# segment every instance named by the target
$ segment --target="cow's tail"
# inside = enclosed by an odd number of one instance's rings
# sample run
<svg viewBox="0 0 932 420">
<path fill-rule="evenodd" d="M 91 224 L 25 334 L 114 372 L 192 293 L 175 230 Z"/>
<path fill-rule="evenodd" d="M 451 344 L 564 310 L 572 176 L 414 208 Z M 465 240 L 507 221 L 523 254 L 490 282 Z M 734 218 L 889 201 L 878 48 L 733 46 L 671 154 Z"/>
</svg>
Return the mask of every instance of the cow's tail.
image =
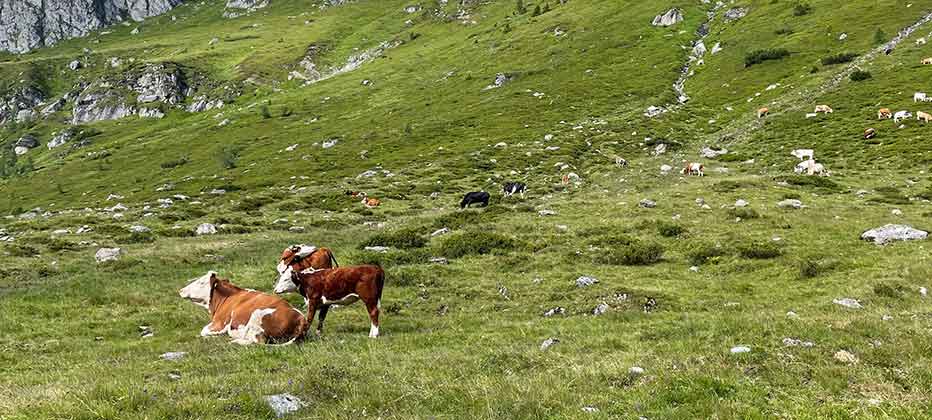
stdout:
<svg viewBox="0 0 932 420">
<path fill-rule="evenodd" d="M 385 274 L 384 270 L 380 267 L 378 275 L 376 279 L 377 291 L 377 307 L 381 309 L 381 299 L 384 287 L 385 279 Z"/>
</svg>

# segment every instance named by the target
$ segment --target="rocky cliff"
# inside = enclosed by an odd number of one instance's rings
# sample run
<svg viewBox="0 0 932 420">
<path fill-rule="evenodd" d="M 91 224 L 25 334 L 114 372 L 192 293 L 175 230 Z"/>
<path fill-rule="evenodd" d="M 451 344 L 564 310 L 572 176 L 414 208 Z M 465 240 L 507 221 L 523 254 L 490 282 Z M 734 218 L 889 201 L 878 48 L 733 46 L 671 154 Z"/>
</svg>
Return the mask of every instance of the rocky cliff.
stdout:
<svg viewBox="0 0 932 420">
<path fill-rule="evenodd" d="M 61 40 L 83 36 L 102 27 L 129 19 L 137 21 L 164 13 L 181 4 L 183 0 L 1 0 L 0 5 L 0 51 L 23 53 L 34 48 L 51 45 Z"/>
</svg>

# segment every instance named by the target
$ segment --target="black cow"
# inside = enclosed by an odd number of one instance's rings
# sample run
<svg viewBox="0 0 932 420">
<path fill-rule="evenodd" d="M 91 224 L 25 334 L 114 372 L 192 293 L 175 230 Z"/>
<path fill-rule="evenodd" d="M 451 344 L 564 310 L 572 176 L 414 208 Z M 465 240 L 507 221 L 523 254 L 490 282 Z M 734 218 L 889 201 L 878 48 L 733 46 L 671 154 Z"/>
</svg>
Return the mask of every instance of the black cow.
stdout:
<svg viewBox="0 0 932 420">
<path fill-rule="evenodd" d="M 510 196 L 514 194 L 520 194 L 523 196 L 527 190 L 527 186 L 525 183 L 517 182 L 506 182 L 503 186 L 503 194 L 506 196 Z"/>
<path fill-rule="evenodd" d="M 460 208 L 466 208 L 473 204 L 481 204 L 482 208 L 488 206 L 490 198 L 490 194 L 487 192 L 481 191 L 483 192 L 470 192 L 466 194 L 460 204 Z"/>
</svg>

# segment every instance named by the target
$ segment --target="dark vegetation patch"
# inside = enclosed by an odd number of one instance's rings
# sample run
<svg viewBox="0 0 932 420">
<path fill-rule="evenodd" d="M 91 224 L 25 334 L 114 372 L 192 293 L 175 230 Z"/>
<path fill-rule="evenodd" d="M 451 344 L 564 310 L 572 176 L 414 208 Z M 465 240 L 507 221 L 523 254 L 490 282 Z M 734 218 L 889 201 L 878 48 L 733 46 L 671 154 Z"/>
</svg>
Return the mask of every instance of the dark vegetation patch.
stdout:
<svg viewBox="0 0 932 420">
<path fill-rule="evenodd" d="M 848 63 L 852 61 L 859 56 L 855 53 L 845 52 L 825 57 L 821 59 L 821 62 L 824 66 Z"/>
<path fill-rule="evenodd" d="M 739 181 L 727 180 L 725 181 L 721 181 L 714 184 L 711 187 L 713 191 L 723 193 L 728 192 L 732 192 L 736 191 L 740 189 L 745 189 L 756 188 L 760 186 L 760 184 L 756 182 L 750 181 Z"/>
<path fill-rule="evenodd" d="M 755 65 L 760 64 L 766 61 L 780 60 L 789 56 L 791 54 L 788 50 L 780 48 L 774 49 L 763 49 L 750 52 L 745 56 L 745 68 Z"/>
<path fill-rule="evenodd" d="M 869 202 L 885 204 L 890 204 L 903 205 L 910 204 L 910 200 L 898 188 L 891 186 L 882 186 L 875 189 L 875 191 L 878 195 L 868 199 Z"/>
<path fill-rule="evenodd" d="M 458 258 L 471 255 L 502 254 L 520 248 L 523 244 L 517 240 L 497 233 L 482 231 L 470 231 L 466 232 L 454 233 L 441 243 L 437 250 L 439 255 L 448 258 Z"/>
<path fill-rule="evenodd" d="M 492 205 L 482 209 L 477 209 L 451 212 L 441 215 L 434 219 L 431 226 L 435 229 L 440 229 L 445 227 L 453 230 L 465 227 L 472 227 L 480 224 L 492 222 L 502 215 L 512 211 L 505 207 Z"/>
<path fill-rule="evenodd" d="M 876 284 L 873 288 L 874 294 L 881 297 L 895 299 L 902 299 L 907 290 L 908 290 L 902 283 L 889 281 Z"/>
<path fill-rule="evenodd" d="M 761 216 L 757 211 L 752 208 L 746 207 L 737 207 L 728 209 L 728 213 L 730 217 L 735 218 L 740 218 L 743 220 L 757 219 L 761 217 Z"/>
<path fill-rule="evenodd" d="M 856 82 L 864 81 L 868 80 L 872 78 L 872 74 L 868 71 L 859 70 L 855 70 L 855 71 L 851 73 L 849 77 L 851 81 Z"/>
<path fill-rule="evenodd" d="M 4 246 L 4 251 L 11 256 L 16 257 L 33 257 L 39 255 L 39 250 L 35 247 L 23 244 L 13 243 L 15 244 L 8 244 Z"/>
<path fill-rule="evenodd" d="M 732 252 L 718 245 L 702 244 L 695 247 L 687 253 L 687 259 L 690 264 L 694 266 L 700 266 L 709 263 L 716 263 L 723 257 L 728 255 Z"/>
<path fill-rule="evenodd" d="M 774 241 L 750 241 L 738 246 L 737 251 L 740 256 L 747 259 L 771 259 L 781 256 L 783 253 L 782 247 Z"/>
<path fill-rule="evenodd" d="M 382 267 L 392 267 L 428 263 L 431 257 L 430 249 L 422 249 L 397 250 L 393 250 L 384 253 L 365 251 L 352 258 L 360 264 L 369 264 L 378 265 Z"/>
<path fill-rule="evenodd" d="M 661 261 L 665 251 L 663 246 L 653 242 L 641 240 L 624 234 L 611 234 L 594 239 L 591 244 L 599 248 L 593 260 L 598 264 L 635 266 L 650 265 Z"/>
<path fill-rule="evenodd" d="M 360 250 L 366 247 L 379 246 L 385 246 L 393 248 L 403 249 L 420 248 L 428 244 L 424 234 L 417 229 L 410 228 L 408 229 L 403 229 L 392 232 L 383 232 L 372 236 L 359 245 Z"/>
<path fill-rule="evenodd" d="M 799 260 L 798 265 L 800 279 L 810 279 L 818 277 L 833 270 L 838 266 L 837 261 L 817 256 L 808 256 Z"/>
</svg>

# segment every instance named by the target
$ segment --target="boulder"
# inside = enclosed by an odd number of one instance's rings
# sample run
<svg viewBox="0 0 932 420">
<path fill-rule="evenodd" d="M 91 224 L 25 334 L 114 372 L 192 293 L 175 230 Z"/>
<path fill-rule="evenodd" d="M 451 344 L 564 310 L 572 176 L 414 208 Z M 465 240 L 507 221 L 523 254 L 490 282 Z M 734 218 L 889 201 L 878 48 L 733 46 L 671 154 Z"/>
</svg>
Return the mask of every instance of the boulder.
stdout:
<svg viewBox="0 0 932 420">
<path fill-rule="evenodd" d="M 800 209 L 804 207 L 801 201 L 797 199 L 786 199 L 777 203 L 778 208 Z"/>
<path fill-rule="evenodd" d="M 136 102 L 143 103 L 161 102 L 171 105 L 179 104 L 184 98 L 184 92 L 187 88 L 183 79 L 183 74 L 178 68 L 161 64 L 154 64 L 146 67 L 135 81 L 133 89 L 138 94 Z"/>
<path fill-rule="evenodd" d="M 551 347 L 556 344 L 560 342 L 561 341 L 555 338 L 549 338 L 545 340 L 541 343 L 540 350 L 542 351 L 546 351 Z"/>
<path fill-rule="evenodd" d="M 186 356 L 187 352 L 168 352 L 161 355 L 160 356 L 161 360 L 172 361 L 177 361 L 182 359 Z"/>
<path fill-rule="evenodd" d="M 293 395 L 285 393 L 285 394 L 270 395 L 265 397 L 266 402 L 275 414 L 277 418 L 281 418 L 288 414 L 295 412 L 299 410 L 306 405 L 304 402 L 297 397 Z"/>
<path fill-rule="evenodd" d="M 706 146 L 700 150 L 700 155 L 701 157 L 710 159 L 715 158 L 719 156 L 727 154 L 729 151 L 723 148 L 714 148 Z"/>
<path fill-rule="evenodd" d="M 151 232 L 151 229 L 145 226 L 141 225 L 134 225 L 129 227 L 129 231 L 132 233 L 146 233 Z"/>
<path fill-rule="evenodd" d="M 743 7 L 733 8 L 728 10 L 724 13 L 724 17 L 726 21 L 732 21 L 740 19 L 746 16 L 748 12 L 748 9 Z"/>
<path fill-rule="evenodd" d="M 213 235 L 218 233 L 217 229 L 215 225 L 208 223 L 203 223 L 198 225 L 195 232 L 197 236 L 209 235 Z"/>
<path fill-rule="evenodd" d="M 119 90 L 112 88 L 107 83 L 94 83 L 81 92 L 75 100 L 72 121 L 72 125 L 77 125 L 99 121 L 121 119 L 136 114 L 135 106 L 128 104 L 125 96 Z"/>
<path fill-rule="evenodd" d="M 23 110 L 31 110 L 41 104 L 45 99 L 44 94 L 37 88 L 28 85 L 17 88 L 0 98 L 0 125 L 14 121 Z M 2 37 L 0 37 L 0 45 L 2 45 Z M 4 19 L 0 16 L 0 23 Z"/>
<path fill-rule="evenodd" d="M 595 284 L 599 283 L 599 280 L 593 277 L 587 276 L 580 276 L 575 280 L 575 284 L 577 288 L 582 288 L 591 286 Z"/>
<path fill-rule="evenodd" d="M 665 13 L 655 17 L 652 23 L 653 26 L 668 27 L 676 24 L 683 21 L 682 11 L 676 8 L 674 8 L 669 10 Z"/>
<path fill-rule="evenodd" d="M 639 203 L 639 207 L 646 208 L 655 208 L 656 206 L 656 202 L 652 200 L 648 199 L 642 199 Z"/>
<path fill-rule="evenodd" d="M 101 263 L 119 260 L 124 253 L 121 248 L 100 248 L 95 254 L 95 259 L 97 263 Z"/>
<path fill-rule="evenodd" d="M 928 236 L 928 232 L 916 229 L 907 225 L 887 224 L 887 225 L 873 229 L 868 230 L 862 233 L 861 238 L 863 240 L 870 241 L 878 245 L 882 245 L 897 241 L 925 240 Z"/>
</svg>

